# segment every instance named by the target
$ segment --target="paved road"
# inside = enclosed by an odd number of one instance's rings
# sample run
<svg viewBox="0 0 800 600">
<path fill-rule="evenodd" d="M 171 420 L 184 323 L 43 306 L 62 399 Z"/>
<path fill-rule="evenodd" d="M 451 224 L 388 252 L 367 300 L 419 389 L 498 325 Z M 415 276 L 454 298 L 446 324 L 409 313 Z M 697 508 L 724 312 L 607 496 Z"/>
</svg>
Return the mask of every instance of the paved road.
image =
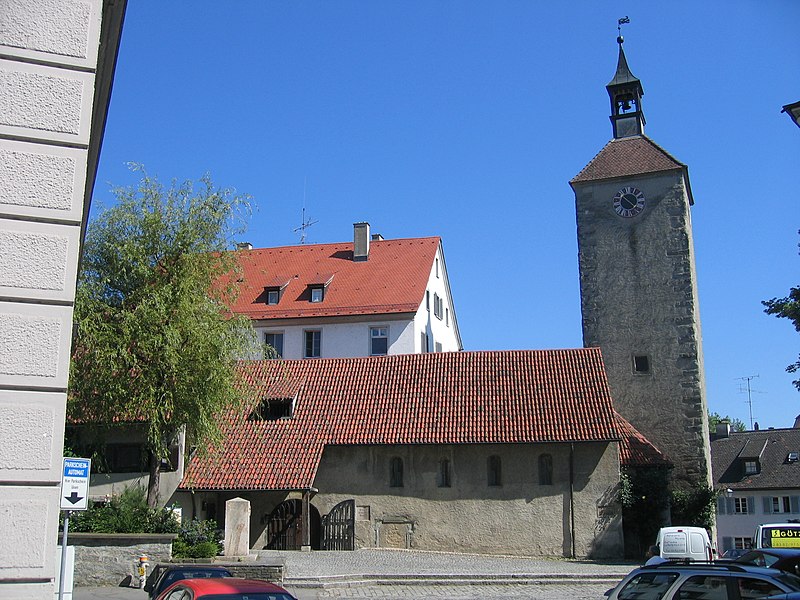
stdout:
<svg viewBox="0 0 800 600">
<path fill-rule="evenodd" d="M 636 565 L 629 563 L 607 563 L 588 561 L 550 560 L 408 551 L 374 550 L 361 550 L 353 552 L 262 552 L 258 559 L 270 562 L 281 561 L 285 564 L 285 587 L 301 600 L 371 599 L 396 600 L 424 597 L 440 597 L 455 600 L 489 599 L 576 600 L 602 600 L 604 592 Z M 147 595 L 138 589 L 124 588 L 79 588 L 74 589 L 73 600 L 146 600 Z"/>
</svg>

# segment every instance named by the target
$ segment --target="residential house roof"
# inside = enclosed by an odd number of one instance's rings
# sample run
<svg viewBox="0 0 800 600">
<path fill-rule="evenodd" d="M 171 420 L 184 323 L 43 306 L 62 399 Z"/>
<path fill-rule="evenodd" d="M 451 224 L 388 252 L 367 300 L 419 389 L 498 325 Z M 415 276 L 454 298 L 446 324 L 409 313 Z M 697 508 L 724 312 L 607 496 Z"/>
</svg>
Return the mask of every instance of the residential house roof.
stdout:
<svg viewBox="0 0 800 600">
<path fill-rule="evenodd" d="M 730 433 L 730 435 L 712 440 L 711 449 L 713 477 L 715 485 L 737 490 L 748 490 L 800 488 L 800 460 L 791 460 L 789 454 L 793 452 L 800 453 L 800 428 L 783 428 Z M 746 475 L 743 464 L 744 460 L 757 460 L 759 464 L 759 473 Z"/>
<path fill-rule="evenodd" d="M 643 174 L 677 170 L 682 170 L 685 174 L 688 188 L 688 170 L 685 164 L 681 163 L 648 137 L 641 135 L 610 140 L 601 150 L 570 182 L 571 184 L 642 175 Z M 687 189 L 691 203 L 693 203 L 691 191 Z"/>
<path fill-rule="evenodd" d="M 265 490 L 307 489 L 312 486 L 325 445 L 458 444 L 580 442 L 604 442 L 620 440 L 619 421 L 613 407 L 600 349 L 584 349 L 437 353 L 292 361 L 250 361 L 239 364 L 243 380 L 247 383 L 253 408 L 266 398 L 293 398 L 294 412 L 291 418 L 275 420 L 250 420 L 239 414 L 227 423 L 223 442 L 214 451 L 192 458 L 180 487 L 198 489 Z"/>
<path fill-rule="evenodd" d="M 373 314 L 415 313 L 422 303 L 436 253 L 442 243 L 438 237 L 370 241 L 368 261 L 353 261 L 353 243 L 312 244 L 259 249 L 237 250 L 236 255 L 242 272 L 238 298 L 232 307 L 234 312 L 246 315 L 252 319 L 272 319 Z M 326 286 L 323 302 L 310 302 L 310 286 Z M 267 288 L 281 289 L 280 301 L 273 305 L 267 304 Z"/>
</svg>

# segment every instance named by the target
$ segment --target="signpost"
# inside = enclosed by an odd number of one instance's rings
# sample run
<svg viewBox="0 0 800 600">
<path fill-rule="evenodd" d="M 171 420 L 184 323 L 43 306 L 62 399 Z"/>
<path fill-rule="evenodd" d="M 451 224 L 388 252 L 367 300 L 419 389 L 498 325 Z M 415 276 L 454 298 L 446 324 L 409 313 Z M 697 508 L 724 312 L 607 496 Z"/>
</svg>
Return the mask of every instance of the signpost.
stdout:
<svg viewBox="0 0 800 600">
<path fill-rule="evenodd" d="M 63 531 L 61 547 L 62 546 L 58 599 L 63 600 L 67 553 L 67 546 L 69 523 L 69 518 L 72 511 L 83 511 L 88 509 L 88 496 L 91 459 L 64 457 L 62 473 L 60 501 L 60 509 L 65 511 Z"/>
</svg>

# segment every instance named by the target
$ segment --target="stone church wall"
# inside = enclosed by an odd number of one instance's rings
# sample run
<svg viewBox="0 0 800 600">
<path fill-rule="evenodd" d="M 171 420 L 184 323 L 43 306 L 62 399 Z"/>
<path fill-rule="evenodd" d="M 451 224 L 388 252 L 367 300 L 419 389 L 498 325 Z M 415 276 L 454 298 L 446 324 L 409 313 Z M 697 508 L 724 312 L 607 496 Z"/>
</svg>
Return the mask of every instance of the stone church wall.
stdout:
<svg viewBox="0 0 800 600">
<path fill-rule="evenodd" d="M 388 547 L 430 550 L 537 556 L 572 556 L 572 543 L 570 509 L 570 444 L 515 445 L 368 446 L 328 446 L 323 456 L 315 485 L 319 491 L 312 501 L 322 516 L 342 500 L 356 499 L 356 547 Z M 622 556 L 621 518 L 616 494 L 619 477 L 618 447 L 616 443 L 576 444 L 574 452 L 574 480 L 572 502 L 574 506 L 575 556 L 580 557 Z M 551 454 L 553 461 L 553 485 L 539 485 L 538 458 L 543 453 Z M 491 454 L 501 458 L 501 486 L 489 486 L 487 480 L 487 459 Z M 403 487 L 390 487 L 390 462 L 393 457 L 403 458 Z M 438 470 L 441 459 L 449 459 L 451 467 L 451 487 L 438 487 Z"/>
</svg>

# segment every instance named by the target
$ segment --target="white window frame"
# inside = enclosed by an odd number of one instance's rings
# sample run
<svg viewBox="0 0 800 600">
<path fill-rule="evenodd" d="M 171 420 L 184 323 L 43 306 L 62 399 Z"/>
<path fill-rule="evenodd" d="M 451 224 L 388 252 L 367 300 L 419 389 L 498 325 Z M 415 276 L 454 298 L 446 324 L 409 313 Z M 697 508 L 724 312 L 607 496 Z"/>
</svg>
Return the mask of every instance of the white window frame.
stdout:
<svg viewBox="0 0 800 600">
<path fill-rule="evenodd" d="M 750 508 L 749 503 L 747 497 L 734 497 L 734 514 L 750 514 Z"/>
<path fill-rule="evenodd" d="M 315 286 L 310 288 L 310 303 L 319 303 L 323 302 L 324 298 L 324 286 Z"/>
<path fill-rule="evenodd" d="M 757 460 L 744 460 L 744 471 L 746 475 L 751 475 L 759 473 L 758 462 Z"/>
<path fill-rule="evenodd" d="M 752 546 L 752 537 L 734 537 L 733 539 L 734 549 L 750 549 Z"/>
<path fill-rule="evenodd" d="M 791 504 L 789 496 L 777 496 L 775 497 L 771 497 L 771 502 L 772 508 L 771 512 L 775 514 L 791 514 Z"/>
<path fill-rule="evenodd" d="M 273 289 L 271 290 L 267 290 L 267 305 L 275 305 L 279 304 L 280 298 L 280 289 Z"/>
<path fill-rule="evenodd" d="M 371 326 L 369 329 L 369 356 L 383 356 L 389 354 L 389 327 L 385 325 L 380 325 L 378 326 Z M 386 339 L 386 351 L 381 353 L 374 352 L 373 341 L 376 339 Z M 377 331 L 379 335 L 375 335 Z"/>
</svg>

